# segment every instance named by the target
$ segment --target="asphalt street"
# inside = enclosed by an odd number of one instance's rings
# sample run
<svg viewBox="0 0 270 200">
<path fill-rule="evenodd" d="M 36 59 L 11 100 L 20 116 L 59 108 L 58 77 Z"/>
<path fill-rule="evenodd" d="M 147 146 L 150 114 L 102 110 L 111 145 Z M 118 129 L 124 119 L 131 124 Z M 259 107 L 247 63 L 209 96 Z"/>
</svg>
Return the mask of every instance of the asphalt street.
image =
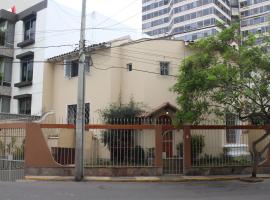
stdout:
<svg viewBox="0 0 270 200">
<path fill-rule="evenodd" d="M 79 183 L 71 182 L 6 182 L 0 182 L 0 200 L 145 200 L 177 200 L 212 200 L 210 199 L 217 200 L 265 200 L 270 198 L 270 181 L 266 181 L 259 183 L 248 183 L 237 181 L 227 181 L 225 182 L 204 182 L 182 183 L 112 183 L 90 182 L 83 182 Z"/>
</svg>

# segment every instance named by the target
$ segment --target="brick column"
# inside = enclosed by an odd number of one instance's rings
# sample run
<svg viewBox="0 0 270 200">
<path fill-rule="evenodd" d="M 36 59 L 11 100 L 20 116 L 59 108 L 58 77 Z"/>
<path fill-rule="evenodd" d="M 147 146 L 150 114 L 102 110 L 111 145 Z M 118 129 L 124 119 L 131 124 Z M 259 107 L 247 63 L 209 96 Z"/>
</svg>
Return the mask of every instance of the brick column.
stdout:
<svg viewBox="0 0 270 200">
<path fill-rule="evenodd" d="M 192 167 L 191 156 L 191 139 L 190 126 L 185 125 L 183 128 L 183 149 L 184 147 L 183 152 L 184 158 L 183 162 L 184 168 L 184 172 L 187 168 L 188 169 Z"/>
<path fill-rule="evenodd" d="M 157 126 L 156 130 L 155 128 L 155 134 L 156 132 L 155 137 L 155 166 L 158 167 L 163 167 L 162 158 L 162 153 L 163 149 L 162 148 L 163 144 L 162 139 L 162 126 Z"/>
</svg>

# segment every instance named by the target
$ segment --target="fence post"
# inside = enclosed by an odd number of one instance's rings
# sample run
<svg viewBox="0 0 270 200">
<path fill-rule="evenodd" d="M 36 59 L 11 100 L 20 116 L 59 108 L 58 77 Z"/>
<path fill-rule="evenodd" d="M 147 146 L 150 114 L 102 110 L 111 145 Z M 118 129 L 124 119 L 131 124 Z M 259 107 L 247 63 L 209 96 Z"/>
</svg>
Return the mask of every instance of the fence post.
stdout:
<svg viewBox="0 0 270 200">
<path fill-rule="evenodd" d="M 156 146 L 155 151 L 155 166 L 158 167 L 162 167 L 162 150 L 163 152 L 162 145 L 163 145 L 162 142 L 162 126 L 157 126 L 157 128 L 155 130 L 155 148 Z"/>
<path fill-rule="evenodd" d="M 186 170 L 192 167 L 191 156 L 192 156 L 191 153 L 191 139 L 190 126 L 186 125 L 184 125 L 183 128 L 183 145 L 184 143 L 183 148 L 184 148 L 183 153 L 184 161 L 183 159 L 184 165 L 184 174 Z"/>
</svg>

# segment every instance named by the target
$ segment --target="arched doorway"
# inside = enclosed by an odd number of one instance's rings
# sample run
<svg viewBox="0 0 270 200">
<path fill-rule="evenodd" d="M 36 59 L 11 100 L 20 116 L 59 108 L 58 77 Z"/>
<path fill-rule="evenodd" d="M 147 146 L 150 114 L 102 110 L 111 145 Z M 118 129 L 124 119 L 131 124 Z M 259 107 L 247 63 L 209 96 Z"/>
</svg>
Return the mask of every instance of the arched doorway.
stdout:
<svg viewBox="0 0 270 200">
<path fill-rule="evenodd" d="M 163 157 L 168 158 L 174 157 L 173 156 L 173 135 L 172 131 L 167 131 L 163 133 Z M 158 118 L 158 124 L 170 125 L 172 124 L 172 120 L 170 116 L 167 115 L 163 115 Z"/>
</svg>

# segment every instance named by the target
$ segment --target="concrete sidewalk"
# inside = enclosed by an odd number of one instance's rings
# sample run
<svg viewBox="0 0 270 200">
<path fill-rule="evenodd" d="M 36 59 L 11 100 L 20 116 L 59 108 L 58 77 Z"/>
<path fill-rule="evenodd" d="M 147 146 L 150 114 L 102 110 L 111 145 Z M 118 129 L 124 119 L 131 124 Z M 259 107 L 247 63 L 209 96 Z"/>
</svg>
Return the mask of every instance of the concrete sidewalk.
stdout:
<svg viewBox="0 0 270 200">
<path fill-rule="evenodd" d="M 85 177 L 84 181 L 97 182 L 182 182 L 203 181 L 228 181 L 245 179 L 251 177 L 248 175 L 232 175 L 228 176 L 172 176 L 150 177 Z M 68 176 L 27 176 L 26 175 L 25 180 L 32 181 L 74 181 L 74 177 Z M 258 178 L 266 179 L 270 179 L 270 174 L 260 174 L 262 175 L 258 175 Z"/>
</svg>

